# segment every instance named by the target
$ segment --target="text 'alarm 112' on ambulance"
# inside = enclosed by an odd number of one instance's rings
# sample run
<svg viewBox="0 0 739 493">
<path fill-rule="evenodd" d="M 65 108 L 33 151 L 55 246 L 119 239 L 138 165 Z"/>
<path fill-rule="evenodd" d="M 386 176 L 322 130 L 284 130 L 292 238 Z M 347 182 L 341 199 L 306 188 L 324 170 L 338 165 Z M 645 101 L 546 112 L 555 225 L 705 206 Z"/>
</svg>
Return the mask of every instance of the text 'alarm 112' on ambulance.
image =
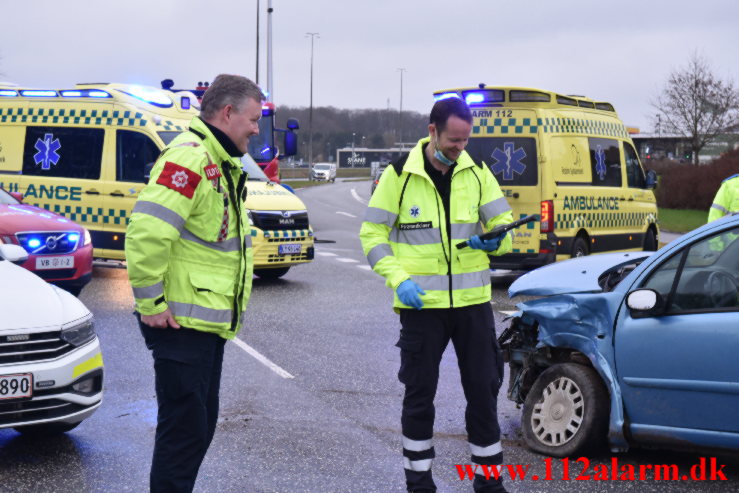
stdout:
<svg viewBox="0 0 739 493">
<path fill-rule="evenodd" d="M 79 84 L 73 89 L 28 89 L 12 86 L 0 86 L 0 186 L 10 192 L 20 192 L 26 202 L 60 214 L 88 228 L 92 236 L 95 257 L 123 261 L 126 226 L 139 193 L 148 181 L 150 170 L 162 150 L 177 135 L 186 130 L 192 117 L 198 115 L 199 102 L 191 92 L 174 92 L 152 87 L 106 83 L 102 84 Z M 285 274 L 291 266 L 311 261 L 314 255 L 314 240 L 305 205 L 294 193 L 268 179 L 250 155 L 246 154 L 241 160 L 249 176 L 246 206 L 249 213 L 256 275 L 274 279 Z"/>
<path fill-rule="evenodd" d="M 444 90 L 434 93 L 435 100 L 458 96 L 469 104 L 473 117 L 473 128 L 466 151 L 476 160 L 486 164 L 495 176 L 516 218 L 538 213 L 541 219 L 513 231 L 513 253 L 492 258 L 491 267 L 500 269 L 527 270 L 559 260 L 600 252 L 657 250 L 659 237 L 656 200 L 652 190 L 656 185 L 656 173 L 644 172 L 631 139 L 611 104 L 577 96 L 566 96 L 543 90 L 511 87 L 489 87 L 482 84 L 477 87 Z"/>
</svg>

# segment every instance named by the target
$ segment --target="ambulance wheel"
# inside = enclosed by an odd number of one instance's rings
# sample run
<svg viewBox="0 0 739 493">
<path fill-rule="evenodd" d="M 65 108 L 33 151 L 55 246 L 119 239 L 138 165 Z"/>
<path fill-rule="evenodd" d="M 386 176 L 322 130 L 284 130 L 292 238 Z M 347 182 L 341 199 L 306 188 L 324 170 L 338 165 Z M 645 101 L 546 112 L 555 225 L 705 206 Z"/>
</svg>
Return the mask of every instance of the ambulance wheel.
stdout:
<svg viewBox="0 0 739 493">
<path fill-rule="evenodd" d="M 658 248 L 658 244 L 655 232 L 651 229 L 649 229 L 645 236 L 643 248 L 644 251 L 656 251 Z"/>
<path fill-rule="evenodd" d="M 593 368 L 579 364 L 565 363 L 551 366 L 538 377 L 525 399 L 522 420 L 522 430 L 525 443 L 533 451 L 552 457 L 567 457 L 580 455 L 585 451 L 596 450 L 602 446 L 606 440 L 610 404 L 609 395 L 599 376 Z"/>
<path fill-rule="evenodd" d="M 253 273 L 259 277 L 259 278 L 267 280 L 274 280 L 279 278 L 285 275 L 289 271 L 290 267 L 282 267 L 284 268 L 261 269 L 255 269 Z"/>
<path fill-rule="evenodd" d="M 585 256 L 589 254 L 589 251 L 587 243 L 583 237 L 577 237 L 573 243 L 571 255 L 572 258 Z"/>
<path fill-rule="evenodd" d="M 80 422 L 76 423 L 45 423 L 34 425 L 20 426 L 13 428 L 18 432 L 25 435 L 34 436 L 47 436 L 61 434 L 70 431 L 78 426 Z"/>
</svg>

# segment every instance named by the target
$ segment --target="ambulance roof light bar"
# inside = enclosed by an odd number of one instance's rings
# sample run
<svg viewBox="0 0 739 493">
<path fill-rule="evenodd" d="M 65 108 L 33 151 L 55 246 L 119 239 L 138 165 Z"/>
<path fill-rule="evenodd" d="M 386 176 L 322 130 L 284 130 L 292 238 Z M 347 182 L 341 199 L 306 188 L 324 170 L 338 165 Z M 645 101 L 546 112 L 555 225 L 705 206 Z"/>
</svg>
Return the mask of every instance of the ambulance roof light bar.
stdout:
<svg viewBox="0 0 739 493">
<path fill-rule="evenodd" d="M 140 100 L 158 107 L 167 108 L 173 106 L 172 100 L 168 97 L 166 92 L 159 89 L 137 86 L 130 86 L 127 90 L 115 89 L 122 93 L 126 94 Z"/>
<path fill-rule="evenodd" d="M 18 92 L 14 90 L 2 89 L 0 89 L 0 97 L 18 97 Z"/>
<path fill-rule="evenodd" d="M 53 98 L 58 97 L 57 91 L 51 90 L 20 90 L 20 94 L 25 97 L 34 97 Z"/>
</svg>

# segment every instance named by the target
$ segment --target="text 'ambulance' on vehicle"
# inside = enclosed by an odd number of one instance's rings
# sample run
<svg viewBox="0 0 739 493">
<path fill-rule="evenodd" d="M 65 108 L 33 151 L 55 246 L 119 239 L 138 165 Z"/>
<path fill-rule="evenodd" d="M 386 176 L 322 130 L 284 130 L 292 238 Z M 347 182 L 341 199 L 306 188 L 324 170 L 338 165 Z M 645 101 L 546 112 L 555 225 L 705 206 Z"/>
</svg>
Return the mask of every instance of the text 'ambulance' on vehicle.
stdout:
<svg viewBox="0 0 739 493">
<path fill-rule="evenodd" d="M 644 172 L 631 139 L 611 104 L 577 96 L 566 96 L 538 89 L 510 87 L 488 87 L 482 84 L 478 87 L 443 90 L 434 93 L 435 100 L 458 96 L 468 103 L 473 113 L 473 129 L 466 151 L 476 160 L 486 163 L 498 181 L 517 219 L 539 213 L 542 219 L 514 231 L 512 253 L 492 258 L 491 266 L 495 268 L 528 270 L 559 260 L 600 252 L 654 250 L 658 247 L 657 201 L 652 190 L 656 185 L 656 173 Z"/>
<path fill-rule="evenodd" d="M 11 86 L 0 86 L 0 184 L 6 191 L 23 193 L 24 201 L 62 215 L 88 228 L 92 237 L 95 258 L 123 260 L 126 226 L 139 193 L 147 182 L 154 162 L 166 145 L 187 128 L 192 117 L 198 114 L 199 103 L 193 94 L 185 92 L 175 93 L 157 88 L 126 84 L 79 84 L 73 89 L 28 89 Z M 281 277 L 294 265 L 311 261 L 314 256 L 314 240 L 305 205 L 295 194 L 269 180 L 248 154 L 241 159 L 249 178 L 246 206 L 249 212 L 256 275 L 267 278 Z"/>
</svg>

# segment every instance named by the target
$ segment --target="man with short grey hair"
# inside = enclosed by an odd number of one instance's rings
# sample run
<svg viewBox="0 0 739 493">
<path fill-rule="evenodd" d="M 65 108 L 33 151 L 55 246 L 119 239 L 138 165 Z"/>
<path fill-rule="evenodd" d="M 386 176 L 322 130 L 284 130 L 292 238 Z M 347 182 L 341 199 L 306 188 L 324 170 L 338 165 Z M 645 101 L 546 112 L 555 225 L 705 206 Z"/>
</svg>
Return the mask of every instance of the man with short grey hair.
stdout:
<svg viewBox="0 0 739 493">
<path fill-rule="evenodd" d="M 226 340 L 233 339 L 241 328 L 251 288 L 253 269 L 250 228 L 245 208 L 247 174 L 242 171 L 240 159 L 247 151 L 249 138 L 258 134 L 263 95 L 258 86 L 248 79 L 234 75 L 219 75 L 203 96 L 201 115 L 192 119 L 189 130 L 176 137 L 163 151 L 152 169 L 150 181 L 140 194 L 128 226 L 125 247 L 129 278 L 133 289 L 136 311 L 143 337 L 153 356 L 158 407 L 157 425 L 150 480 L 151 492 L 191 492 L 200 466 L 215 432 L 218 415 L 219 393 L 224 345 Z"/>
</svg>

